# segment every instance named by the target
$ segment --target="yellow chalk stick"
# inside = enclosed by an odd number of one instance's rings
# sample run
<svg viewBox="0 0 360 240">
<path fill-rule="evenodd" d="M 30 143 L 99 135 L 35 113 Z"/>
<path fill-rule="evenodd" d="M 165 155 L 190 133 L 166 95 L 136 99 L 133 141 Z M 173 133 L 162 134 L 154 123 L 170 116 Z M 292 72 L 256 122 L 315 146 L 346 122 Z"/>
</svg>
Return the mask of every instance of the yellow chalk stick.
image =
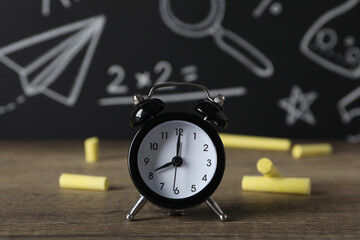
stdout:
<svg viewBox="0 0 360 240">
<path fill-rule="evenodd" d="M 291 141 L 289 139 L 275 138 L 264 137 L 250 136 L 243 135 L 227 134 L 222 133 L 220 136 L 223 142 L 224 146 L 224 147 L 233 148 L 240 148 L 253 149 L 264 150 L 283 151 L 287 151 L 289 150 L 291 145 Z"/>
<path fill-rule="evenodd" d="M 332 145 L 328 143 L 321 143 L 317 144 L 297 144 L 293 146 L 292 151 L 292 155 L 293 157 L 298 159 L 299 158 L 306 157 L 317 156 L 328 155 L 332 153 Z"/>
<path fill-rule="evenodd" d="M 91 138 L 87 138 L 84 143 L 85 152 L 85 156 L 86 162 L 90 163 L 95 162 L 98 160 L 99 148 L 99 140 L 97 137 L 93 137 Z"/>
<path fill-rule="evenodd" d="M 245 191 L 254 191 L 273 192 L 280 193 L 297 194 L 310 195 L 311 191 L 311 182 L 310 178 L 273 178 L 258 176 L 244 176 L 242 180 L 242 189 Z"/>
<path fill-rule="evenodd" d="M 100 176 L 96 176 L 82 175 L 74 174 L 62 173 L 59 179 L 59 184 L 61 188 L 81 189 L 88 190 L 102 190 L 104 191 L 108 190 L 109 186 L 109 182 L 107 177 Z"/>
<path fill-rule="evenodd" d="M 257 167 L 258 171 L 264 175 L 264 176 L 269 177 L 282 177 L 282 175 L 275 166 L 270 159 L 266 158 L 260 158 L 257 163 Z"/>
</svg>

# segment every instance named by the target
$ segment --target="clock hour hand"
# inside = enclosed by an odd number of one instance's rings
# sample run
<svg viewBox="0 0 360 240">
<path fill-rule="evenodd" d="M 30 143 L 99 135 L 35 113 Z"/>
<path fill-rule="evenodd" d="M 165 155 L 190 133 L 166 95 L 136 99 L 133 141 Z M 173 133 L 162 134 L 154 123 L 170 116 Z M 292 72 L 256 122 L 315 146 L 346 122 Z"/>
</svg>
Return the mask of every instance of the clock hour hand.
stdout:
<svg viewBox="0 0 360 240">
<path fill-rule="evenodd" d="M 176 155 L 172 160 L 172 161 L 165 164 L 161 166 L 154 170 L 155 171 L 157 171 L 168 167 L 173 165 L 177 167 L 177 166 L 181 165 L 181 164 L 177 158 L 178 156 L 179 158 L 180 150 L 180 142 L 181 144 L 180 140 L 181 134 L 179 131 L 177 142 L 176 151 Z"/>
<path fill-rule="evenodd" d="M 168 167 L 173 165 L 173 164 L 172 160 L 171 162 L 169 162 L 165 164 L 154 170 L 155 171 L 157 171 Z"/>
</svg>

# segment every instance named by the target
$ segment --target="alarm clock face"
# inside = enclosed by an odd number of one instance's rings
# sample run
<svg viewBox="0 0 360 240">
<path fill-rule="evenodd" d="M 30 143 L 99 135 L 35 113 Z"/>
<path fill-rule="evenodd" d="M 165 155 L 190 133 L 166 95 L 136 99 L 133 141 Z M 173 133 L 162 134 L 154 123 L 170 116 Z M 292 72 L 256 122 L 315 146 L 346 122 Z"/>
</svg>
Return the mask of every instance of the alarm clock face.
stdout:
<svg viewBox="0 0 360 240">
<path fill-rule="evenodd" d="M 181 209 L 191 207 L 203 201 L 213 193 L 220 182 L 223 174 L 225 163 L 225 157 L 222 143 L 216 131 L 206 122 L 198 116 L 184 113 L 167 113 L 153 119 L 140 130 L 134 139 L 131 148 L 129 158 L 129 169 L 134 183 L 142 195 L 156 204 L 164 207 Z"/>
</svg>

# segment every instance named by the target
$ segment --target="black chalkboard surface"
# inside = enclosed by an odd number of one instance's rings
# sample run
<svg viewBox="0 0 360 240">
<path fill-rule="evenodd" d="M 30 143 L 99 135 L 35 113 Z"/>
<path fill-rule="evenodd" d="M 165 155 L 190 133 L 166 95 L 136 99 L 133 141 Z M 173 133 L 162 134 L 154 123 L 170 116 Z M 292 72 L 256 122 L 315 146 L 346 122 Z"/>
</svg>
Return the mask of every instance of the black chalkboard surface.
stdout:
<svg viewBox="0 0 360 240">
<path fill-rule="evenodd" d="M 350 141 L 360 141 L 360 32 L 357 23 L 360 19 L 360 0 L 335 1 L 305 0 L 300 1 L 268 0 L 227 1 L 223 0 L 201 0 L 193 1 L 175 0 L 143 1 L 91 0 L 2 0 L 0 6 L 0 138 L 82 138 L 94 135 L 106 138 L 130 138 L 134 133 L 129 124 L 128 116 L 132 108 L 132 95 L 137 92 L 146 95 L 151 87 L 156 83 L 173 81 L 198 83 L 208 87 L 212 94 L 223 93 L 226 97 L 225 109 L 230 120 L 227 132 L 256 135 L 299 138 L 345 138 Z M 189 106 L 197 99 L 205 98 L 202 93 L 189 89 L 166 89 L 156 94 L 167 103 L 166 110 L 191 110 Z"/>
</svg>

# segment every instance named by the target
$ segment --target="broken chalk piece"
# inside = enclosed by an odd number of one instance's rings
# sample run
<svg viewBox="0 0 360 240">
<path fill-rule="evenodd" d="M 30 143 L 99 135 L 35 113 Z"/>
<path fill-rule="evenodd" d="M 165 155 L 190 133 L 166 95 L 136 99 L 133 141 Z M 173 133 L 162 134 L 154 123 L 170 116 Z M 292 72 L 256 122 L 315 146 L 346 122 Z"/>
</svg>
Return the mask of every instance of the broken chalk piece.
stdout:
<svg viewBox="0 0 360 240">
<path fill-rule="evenodd" d="M 311 178 L 272 178 L 260 176 L 244 176 L 242 180 L 242 189 L 245 191 L 254 191 L 273 192 L 280 193 L 297 194 L 310 195 L 311 191 Z"/>
<path fill-rule="evenodd" d="M 107 177 L 99 176 L 80 175 L 76 174 L 62 173 L 59 179 L 59 184 L 61 188 L 79 189 L 90 190 L 101 190 L 105 191 L 108 190 L 109 186 L 109 182 Z"/>
<path fill-rule="evenodd" d="M 220 135 L 222 142 L 223 140 L 224 147 L 232 148 L 236 148 L 255 149 L 262 150 L 283 151 L 287 151 L 289 150 L 291 145 L 291 141 L 289 139 L 277 138 L 262 137 L 242 135 L 228 134 L 221 133 Z"/>
<path fill-rule="evenodd" d="M 270 159 L 266 158 L 262 158 L 258 160 L 257 164 L 257 168 L 260 173 L 267 177 L 282 177 L 282 175 L 275 166 Z"/>
<path fill-rule="evenodd" d="M 317 156 L 328 155 L 332 153 L 332 145 L 328 143 L 319 143 L 317 144 L 297 144 L 293 146 L 292 151 L 292 156 L 297 159 L 299 158 L 306 157 Z"/>
<path fill-rule="evenodd" d="M 95 162 L 98 160 L 99 150 L 99 139 L 96 137 L 90 137 L 92 138 L 87 138 L 84 143 L 85 152 L 85 156 L 86 162 L 91 163 Z"/>
</svg>

